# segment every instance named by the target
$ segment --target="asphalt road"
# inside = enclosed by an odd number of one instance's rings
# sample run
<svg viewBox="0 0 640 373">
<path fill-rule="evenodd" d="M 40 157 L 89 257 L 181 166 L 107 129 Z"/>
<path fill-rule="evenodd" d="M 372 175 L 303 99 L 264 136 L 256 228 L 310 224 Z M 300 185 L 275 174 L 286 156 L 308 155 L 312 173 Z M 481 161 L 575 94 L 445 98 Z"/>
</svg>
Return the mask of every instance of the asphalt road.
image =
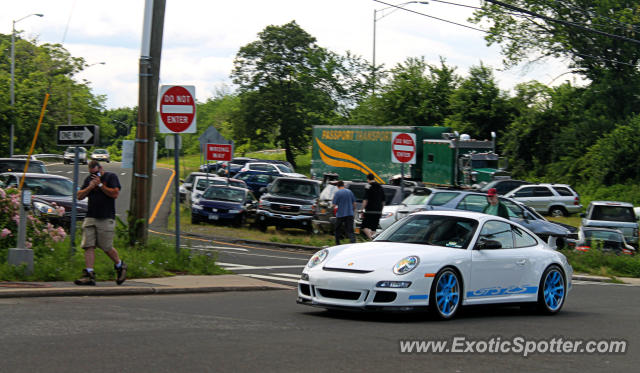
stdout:
<svg viewBox="0 0 640 373">
<path fill-rule="evenodd" d="M 459 318 L 446 322 L 433 321 L 424 314 L 386 314 L 334 313 L 295 304 L 295 291 L 244 292 L 184 295 L 124 297 L 8 299 L 0 300 L 0 359 L 2 372 L 189 372 L 356 371 L 379 372 L 385 371 L 512 372 L 562 371 L 567 372 L 617 372 L 636 371 L 640 360 L 640 327 L 637 321 L 640 304 L 640 287 L 616 285 L 577 284 L 561 313 L 552 317 L 526 313 L 517 308 L 465 308 Z M 519 336 L 529 339 L 560 337 L 567 339 L 626 339 L 629 351 L 619 355 L 553 354 L 537 354 L 527 357 L 514 354 L 399 354 L 399 340 L 407 338 L 428 339 L 464 336 L 477 339 L 499 336 L 503 339 Z"/>
</svg>

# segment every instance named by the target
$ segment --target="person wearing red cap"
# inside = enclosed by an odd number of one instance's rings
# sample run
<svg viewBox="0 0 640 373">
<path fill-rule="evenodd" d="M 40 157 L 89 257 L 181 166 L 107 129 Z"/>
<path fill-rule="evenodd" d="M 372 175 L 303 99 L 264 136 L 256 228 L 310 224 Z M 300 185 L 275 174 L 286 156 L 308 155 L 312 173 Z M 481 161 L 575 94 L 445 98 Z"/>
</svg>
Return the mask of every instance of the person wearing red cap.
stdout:
<svg viewBox="0 0 640 373">
<path fill-rule="evenodd" d="M 487 193 L 487 197 L 488 205 L 484 208 L 483 213 L 499 216 L 506 219 L 509 219 L 509 214 L 508 209 L 499 199 L 497 194 L 497 190 L 494 188 L 490 188 Z"/>
</svg>

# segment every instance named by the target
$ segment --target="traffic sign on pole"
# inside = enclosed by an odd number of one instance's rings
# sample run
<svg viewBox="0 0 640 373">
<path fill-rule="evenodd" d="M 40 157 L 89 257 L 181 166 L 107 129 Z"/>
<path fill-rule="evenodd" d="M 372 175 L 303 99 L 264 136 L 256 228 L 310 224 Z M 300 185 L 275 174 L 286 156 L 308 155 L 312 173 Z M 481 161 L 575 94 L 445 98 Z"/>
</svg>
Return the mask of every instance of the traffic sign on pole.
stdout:
<svg viewBox="0 0 640 373">
<path fill-rule="evenodd" d="M 231 162 L 233 154 L 232 144 L 207 144 L 206 149 L 206 160 L 211 161 L 224 161 Z"/>
<path fill-rule="evenodd" d="M 62 146 L 94 146 L 99 144 L 99 126 L 95 125 L 61 125 L 57 127 L 57 145 Z"/>
<path fill-rule="evenodd" d="M 195 86 L 164 85 L 161 88 L 159 96 L 159 111 L 160 115 L 159 130 L 160 133 L 172 133 L 176 134 L 185 133 L 197 133 L 196 120 L 195 91 Z"/>
<path fill-rule="evenodd" d="M 391 159 L 393 163 L 412 164 L 416 164 L 416 136 L 412 133 L 406 133 L 392 132 L 392 136 Z"/>
</svg>

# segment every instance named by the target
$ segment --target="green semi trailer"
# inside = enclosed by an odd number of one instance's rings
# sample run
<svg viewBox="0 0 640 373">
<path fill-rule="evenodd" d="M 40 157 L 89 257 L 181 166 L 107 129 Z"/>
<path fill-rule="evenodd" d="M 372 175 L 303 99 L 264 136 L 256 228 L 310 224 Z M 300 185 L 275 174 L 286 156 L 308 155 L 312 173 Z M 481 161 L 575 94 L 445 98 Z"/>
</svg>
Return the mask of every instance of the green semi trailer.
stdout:
<svg viewBox="0 0 640 373">
<path fill-rule="evenodd" d="M 501 161 L 495 151 L 495 136 L 492 132 L 492 140 L 472 140 L 466 135 L 458 135 L 448 127 L 432 126 L 396 126 L 390 127 L 368 126 L 314 126 L 311 167 L 312 178 L 321 179 L 327 174 L 337 174 L 341 180 L 364 180 L 368 173 L 372 173 L 379 183 L 386 183 L 401 173 L 401 164 L 392 162 L 392 133 L 398 132 L 415 134 L 416 163 L 412 165 L 405 165 L 404 173 L 406 178 L 437 186 L 462 187 L 499 178 L 508 178 L 509 174 L 500 167 Z"/>
</svg>

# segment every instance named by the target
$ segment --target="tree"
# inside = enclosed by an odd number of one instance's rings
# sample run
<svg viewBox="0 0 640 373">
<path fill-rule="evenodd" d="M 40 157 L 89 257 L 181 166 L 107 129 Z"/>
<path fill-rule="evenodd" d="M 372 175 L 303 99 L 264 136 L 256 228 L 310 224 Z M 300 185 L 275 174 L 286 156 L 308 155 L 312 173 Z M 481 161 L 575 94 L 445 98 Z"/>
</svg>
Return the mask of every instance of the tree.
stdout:
<svg viewBox="0 0 640 373">
<path fill-rule="evenodd" d="M 462 133 L 468 134 L 474 138 L 488 138 L 491 131 L 503 133 L 511 119 L 512 110 L 506 94 L 500 90 L 494 78 L 492 70 L 481 63 L 479 66 L 470 67 L 470 77 L 464 78 L 459 87 L 450 95 L 450 109 L 452 114 L 446 119 L 445 124 Z"/>
<path fill-rule="evenodd" d="M 68 123 L 70 117 L 73 124 L 101 124 L 101 113 L 105 98 L 93 94 L 87 82 L 77 82 L 72 78 L 86 66 L 82 58 L 72 57 L 60 44 L 47 44 L 37 45 L 35 41 L 16 37 L 15 72 L 15 110 L 11 110 L 9 97 L 10 73 L 10 35 L 0 35 L 0 127 L 4 129 L 0 134 L 0 153 L 9 154 L 9 128 L 11 123 L 15 123 L 15 135 L 14 152 L 18 154 L 27 152 L 32 142 L 46 93 L 51 94 L 35 148 L 35 152 L 49 152 L 56 147 L 56 126 Z M 104 126 L 102 138 L 107 138 L 111 135 L 109 126 Z"/>
<path fill-rule="evenodd" d="M 312 125 L 330 123 L 336 119 L 340 98 L 345 97 L 346 91 L 340 84 L 339 73 L 349 71 L 342 68 L 341 60 L 316 44 L 316 39 L 301 28 L 293 21 L 281 26 L 268 26 L 258 34 L 258 40 L 241 47 L 234 61 L 233 80 L 239 87 L 241 108 L 238 120 L 245 141 L 249 139 L 264 142 L 273 141 L 275 145 L 285 147 L 286 159 L 295 166 L 295 155 L 305 152 L 309 144 Z"/>
<path fill-rule="evenodd" d="M 640 60 L 640 20 L 637 3 L 626 0 L 583 0 L 561 1 L 535 0 L 504 0 L 502 3 L 542 15 L 546 18 L 529 15 L 496 4 L 492 1 L 486 1 L 481 10 L 476 12 L 472 21 L 476 22 L 491 21 L 489 33 L 486 38 L 488 45 L 497 44 L 501 45 L 505 65 L 509 67 L 530 59 L 541 59 L 547 57 L 557 57 L 570 59 L 572 72 L 582 75 L 593 82 L 601 92 L 600 98 L 607 109 L 607 116 L 621 119 L 638 112 L 637 108 L 640 103 L 638 88 L 640 84 L 640 72 L 637 67 Z"/>
</svg>

